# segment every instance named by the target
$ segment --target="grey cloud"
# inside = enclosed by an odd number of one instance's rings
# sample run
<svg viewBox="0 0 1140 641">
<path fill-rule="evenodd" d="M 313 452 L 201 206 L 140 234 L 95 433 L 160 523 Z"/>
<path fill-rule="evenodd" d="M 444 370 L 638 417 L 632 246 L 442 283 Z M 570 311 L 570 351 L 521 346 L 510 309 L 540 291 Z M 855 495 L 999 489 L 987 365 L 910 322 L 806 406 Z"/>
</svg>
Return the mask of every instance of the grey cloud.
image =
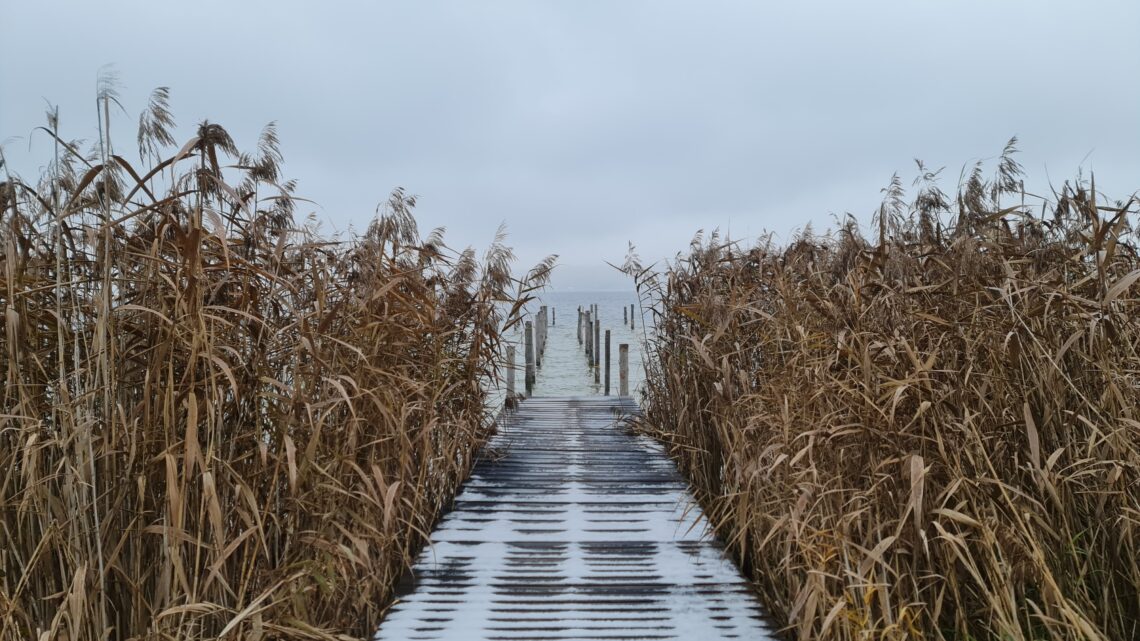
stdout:
<svg viewBox="0 0 1140 641">
<path fill-rule="evenodd" d="M 821 230 L 845 210 L 866 217 L 894 170 L 910 180 L 914 156 L 946 168 L 946 187 L 952 189 L 963 164 L 997 154 L 1009 135 L 1020 135 L 1023 162 L 1036 188 L 1071 177 L 1082 160 L 1108 193 L 1124 197 L 1140 178 L 1140 45 L 1132 35 L 1140 22 L 1140 6 L 1133 2 L 958 2 L 520 2 L 439 2 L 336 3 L 266 2 L 239 3 L 47 2 L 8 4 L 0 28 L 0 138 L 24 134 L 42 121 L 43 95 L 60 104 L 70 135 L 92 137 L 94 77 L 101 63 L 115 62 L 124 83 L 124 104 L 133 112 L 114 126 L 128 129 L 152 86 L 169 85 L 183 132 L 203 117 L 224 124 L 243 148 L 251 147 L 262 124 L 278 120 L 289 174 L 299 179 L 302 194 L 321 203 L 316 215 L 339 229 L 366 226 L 375 205 L 397 184 L 421 196 L 421 227 L 447 226 L 452 245 L 486 245 L 500 221 L 507 221 L 521 263 L 558 251 L 567 268 L 556 286 L 598 286 L 602 259 L 620 262 L 629 239 L 651 260 L 684 249 L 696 228 L 718 228 L 753 237 L 768 228 L 784 238 L 809 222 Z M 17 166 L 32 174 L 37 156 L 20 143 L 8 149 Z"/>
</svg>

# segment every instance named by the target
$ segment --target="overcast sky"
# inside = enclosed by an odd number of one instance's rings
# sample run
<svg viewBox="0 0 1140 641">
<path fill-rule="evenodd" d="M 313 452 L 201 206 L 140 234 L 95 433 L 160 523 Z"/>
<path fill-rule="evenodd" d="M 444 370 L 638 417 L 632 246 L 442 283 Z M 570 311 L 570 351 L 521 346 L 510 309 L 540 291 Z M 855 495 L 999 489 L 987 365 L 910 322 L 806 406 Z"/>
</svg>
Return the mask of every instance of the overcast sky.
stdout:
<svg viewBox="0 0 1140 641">
<path fill-rule="evenodd" d="M 964 164 L 997 155 L 1010 135 L 1018 135 L 1031 188 L 1072 178 L 1079 167 L 1096 173 L 1098 187 L 1116 199 L 1140 189 L 1140 2 L 985 1 L 812 2 L 609 0 L 438 2 L 158 2 L 4 1 L 0 4 L 0 138 L 13 165 L 32 177 L 51 151 L 46 138 L 28 136 L 43 120 L 45 99 L 60 106 L 65 137 L 96 138 L 93 98 L 99 67 L 114 63 L 129 116 L 119 116 L 120 144 L 132 139 L 138 116 L 154 86 L 169 85 L 182 139 L 205 117 L 226 127 L 242 149 L 252 149 L 264 123 L 277 121 L 286 159 L 286 174 L 299 180 L 299 194 L 319 203 L 309 208 L 330 230 L 363 229 L 393 186 L 420 195 L 420 230 L 446 226 L 449 245 L 485 247 L 504 220 L 522 267 L 552 252 L 561 255 L 557 289 L 619 288 L 624 281 L 601 261 L 621 262 L 631 240 L 645 259 L 662 259 L 686 248 L 695 230 L 718 228 L 745 239 L 769 229 L 783 240 L 810 221 L 821 232 L 846 211 L 868 220 L 893 172 L 913 179 L 915 156 L 945 170 L 944 189 L 953 191 Z"/>
</svg>

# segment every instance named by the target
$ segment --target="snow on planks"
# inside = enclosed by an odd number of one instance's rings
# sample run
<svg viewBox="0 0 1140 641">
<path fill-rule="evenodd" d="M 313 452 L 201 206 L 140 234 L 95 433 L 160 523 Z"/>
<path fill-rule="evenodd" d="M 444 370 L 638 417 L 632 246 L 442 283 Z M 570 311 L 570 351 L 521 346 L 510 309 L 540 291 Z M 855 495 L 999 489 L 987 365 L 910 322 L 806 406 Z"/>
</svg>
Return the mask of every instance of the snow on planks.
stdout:
<svg viewBox="0 0 1140 641">
<path fill-rule="evenodd" d="M 626 434 L 618 418 L 638 410 L 629 397 L 530 398 L 508 419 L 487 450 L 400 589 L 401 596 L 381 624 L 378 641 L 413 639 L 457 640 L 590 639 L 775 639 L 752 590 L 707 529 L 707 523 L 673 464 L 653 440 Z"/>
</svg>

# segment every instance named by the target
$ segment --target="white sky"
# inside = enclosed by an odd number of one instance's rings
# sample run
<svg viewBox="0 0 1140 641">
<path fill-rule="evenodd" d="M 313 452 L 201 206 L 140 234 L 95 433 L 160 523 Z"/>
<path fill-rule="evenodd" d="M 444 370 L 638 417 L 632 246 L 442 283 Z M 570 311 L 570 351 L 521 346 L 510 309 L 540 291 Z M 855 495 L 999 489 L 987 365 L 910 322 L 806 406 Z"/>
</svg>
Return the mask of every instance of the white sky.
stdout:
<svg viewBox="0 0 1140 641">
<path fill-rule="evenodd" d="M 1026 0 L 807 2 L 618 0 L 409 2 L 76 2 L 0 0 L 0 138 L 13 165 L 30 179 L 50 153 L 46 137 L 28 137 L 44 120 L 45 99 L 60 106 L 65 137 L 95 138 L 94 91 L 99 67 L 113 62 L 122 81 L 121 145 L 133 139 L 137 118 L 154 86 L 169 85 L 183 140 L 203 118 L 225 125 L 242 149 L 252 149 L 262 125 L 277 120 L 289 176 L 299 180 L 299 194 L 320 204 L 309 208 L 330 229 L 364 228 L 387 193 L 398 185 L 421 197 L 417 215 L 422 230 L 445 225 L 450 245 L 485 247 L 504 220 L 523 269 L 550 252 L 561 256 L 556 289 L 620 288 L 625 280 L 601 261 L 621 262 L 631 239 L 645 259 L 661 259 L 686 248 L 695 230 L 718 228 L 748 239 L 770 229 L 783 239 L 810 221 L 819 232 L 845 211 L 867 220 L 895 170 L 909 187 L 916 157 L 945 170 L 943 188 L 952 193 L 963 165 L 997 155 L 1010 135 L 1018 135 L 1031 189 L 1094 171 L 1099 189 L 1121 199 L 1140 187 L 1140 2 L 1058 2 Z"/>
</svg>

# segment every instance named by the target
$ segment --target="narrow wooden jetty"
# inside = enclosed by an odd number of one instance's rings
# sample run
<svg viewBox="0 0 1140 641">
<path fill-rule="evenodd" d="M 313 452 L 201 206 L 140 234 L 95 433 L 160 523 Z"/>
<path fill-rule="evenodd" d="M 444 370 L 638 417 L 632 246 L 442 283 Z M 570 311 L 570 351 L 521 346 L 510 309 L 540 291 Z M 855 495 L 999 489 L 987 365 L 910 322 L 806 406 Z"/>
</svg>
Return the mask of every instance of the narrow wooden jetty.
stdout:
<svg viewBox="0 0 1140 641">
<path fill-rule="evenodd" d="M 655 441 L 629 434 L 620 419 L 638 410 L 628 397 L 533 398 L 524 401 L 492 440 L 449 512 L 441 521 L 378 631 L 377 640 L 438 639 L 775 639 L 751 588 L 707 529 L 707 522 L 672 462 Z"/>
</svg>

